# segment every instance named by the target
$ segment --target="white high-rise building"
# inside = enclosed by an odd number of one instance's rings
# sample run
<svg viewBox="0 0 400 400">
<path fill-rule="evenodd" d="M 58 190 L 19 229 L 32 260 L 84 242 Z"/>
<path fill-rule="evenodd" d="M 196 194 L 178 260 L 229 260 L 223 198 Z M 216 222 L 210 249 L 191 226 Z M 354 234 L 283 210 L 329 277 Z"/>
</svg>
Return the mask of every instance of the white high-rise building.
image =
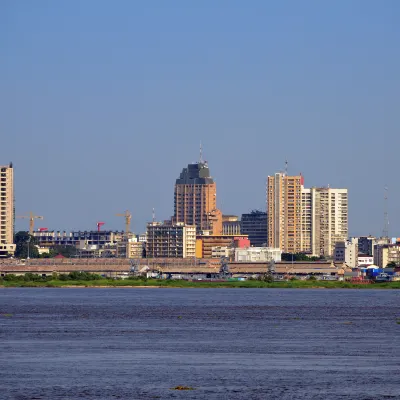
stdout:
<svg viewBox="0 0 400 400">
<path fill-rule="evenodd" d="M 348 240 L 348 193 L 347 189 L 335 189 L 329 188 L 310 188 L 312 205 L 311 228 L 311 254 L 318 255 L 330 256 L 334 255 L 335 243 Z"/>
<path fill-rule="evenodd" d="M 14 239 L 14 200 L 13 177 L 13 167 L 12 164 L 0 167 L 0 257 L 6 257 L 14 254 L 15 250 Z"/>
</svg>

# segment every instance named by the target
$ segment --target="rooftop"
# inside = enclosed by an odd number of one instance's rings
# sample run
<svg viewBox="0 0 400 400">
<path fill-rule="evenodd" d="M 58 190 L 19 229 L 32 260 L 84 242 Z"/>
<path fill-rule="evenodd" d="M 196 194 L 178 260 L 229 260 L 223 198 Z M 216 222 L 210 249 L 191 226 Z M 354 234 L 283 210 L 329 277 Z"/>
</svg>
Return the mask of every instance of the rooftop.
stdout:
<svg viewBox="0 0 400 400">
<path fill-rule="evenodd" d="M 213 178 L 211 177 L 207 162 L 200 162 L 193 164 L 189 164 L 187 168 L 183 168 L 179 178 L 176 180 L 176 184 L 213 184 L 214 182 Z"/>
</svg>

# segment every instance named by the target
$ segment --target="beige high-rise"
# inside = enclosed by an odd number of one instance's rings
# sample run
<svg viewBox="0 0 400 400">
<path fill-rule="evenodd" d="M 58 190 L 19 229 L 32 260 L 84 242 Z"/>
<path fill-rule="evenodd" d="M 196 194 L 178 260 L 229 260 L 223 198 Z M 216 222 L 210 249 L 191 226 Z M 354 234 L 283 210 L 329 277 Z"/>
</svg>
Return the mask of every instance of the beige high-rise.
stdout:
<svg viewBox="0 0 400 400">
<path fill-rule="evenodd" d="M 268 233 L 268 247 L 279 247 L 284 253 L 305 253 L 320 256 L 333 256 L 336 243 L 347 240 L 348 236 L 348 194 L 347 189 L 317 188 L 305 189 L 303 176 L 288 176 L 283 173 L 278 173 L 268 177 L 267 188 Z"/>
<path fill-rule="evenodd" d="M 14 254 L 15 250 L 14 239 L 14 201 L 13 178 L 13 169 L 12 164 L 4 166 L 0 166 L 0 257 L 5 257 Z"/>
<path fill-rule="evenodd" d="M 178 223 L 182 222 L 188 225 L 196 225 L 198 232 L 210 230 L 215 234 L 222 234 L 222 215 L 221 211 L 217 209 L 216 198 L 216 183 L 210 175 L 208 164 L 205 162 L 199 162 L 194 164 L 190 164 L 182 170 L 180 177 L 176 180 L 174 198 L 174 216 L 171 221 Z"/>
<path fill-rule="evenodd" d="M 285 253 L 297 253 L 302 251 L 302 241 L 301 237 L 302 229 L 302 220 L 301 209 L 302 199 L 301 195 L 302 191 L 303 179 L 302 175 L 296 176 L 288 176 L 284 173 L 277 173 L 273 176 L 268 176 L 267 191 L 268 247 L 279 248 Z"/>
</svg>

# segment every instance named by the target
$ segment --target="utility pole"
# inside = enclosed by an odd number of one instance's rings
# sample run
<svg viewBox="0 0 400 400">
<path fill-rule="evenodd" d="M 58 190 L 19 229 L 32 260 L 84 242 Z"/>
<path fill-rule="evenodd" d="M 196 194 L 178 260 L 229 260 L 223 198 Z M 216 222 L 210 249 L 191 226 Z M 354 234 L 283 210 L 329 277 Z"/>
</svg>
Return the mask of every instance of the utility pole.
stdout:
<svg viewBox="0 0 400 400">
<path fill-rule="evenodd" d="M 384 189 L 385 190 L 384 199 L 384 221 L 383 234 L 383 238 L 389 238 L 389 227 L 388 208 L 388 188 L 386 185 Z"/>
</svg>

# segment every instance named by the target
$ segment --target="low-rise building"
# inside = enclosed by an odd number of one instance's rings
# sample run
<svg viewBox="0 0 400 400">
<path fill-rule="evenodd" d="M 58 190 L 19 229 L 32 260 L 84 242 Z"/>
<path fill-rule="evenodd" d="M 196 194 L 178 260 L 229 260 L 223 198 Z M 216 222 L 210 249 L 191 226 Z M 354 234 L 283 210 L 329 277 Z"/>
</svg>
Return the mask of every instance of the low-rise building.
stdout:
<svg viewBox="0 0 400 400">
<path fill-rule="evenodd" d="M 250 243 L 247 235 L 239 235 L 241 236 L 233 235 L 202 235 L 197 237 L 196 246 L 196 257 L 199 258 L 207 258 L 205 259 L 213 258 L 212 253 L 212 249 L 218 247 L 225 247 L 229 248 L 242 247 L 249 247 Z"/>
<path fill-rule="evenodd" d="M 240 235 L 241 233 L 241 221 L 240 221 L 238 216 L 232 215 L 223 215 L 222 218 L 222 234 L 225 235 Z"/>
<path fill-rule="evenodd" d="M 388 264 L 393 263 L 400 265 L 400 243 L 390 244 L 376 245 L 374 249 L 374 264 L 384 269 Z"/>
<path fill-rule="evenodd" d="M 357 238 L 352 238 L 351 240 L 339 241 L 335 243 L 334 258 L 334 263 L 344 263 L 351 268 L 356 268 L 358 265 L 358 242 Z"/>
<path fill-rule="evenodd" d="M 167 223 L 151 222 L 147 226 L 146 258 L 186 258 L 195 257 L 196 253 L 196 225 L 187 225 L 181 222 L 175 223 Z"/>
<path fill-rule="evenodd" d="M 373 256 L 366 254 L 358 254 L 358 266 L 364 265 L 362 266 L 368 266 L 374 264 L 374 260 Z"/>
<path fill-rule="evenodd" d="M 267 217 L 267 213 L 262 211 L 254 210 L 250 213 L 246 214 L 242 214 L 241 219 L 241 233 L 247 235 L 249 239 L 252 246 L 258 247 L 265 246 L 267 242 L 268 238 L 267 233 L 268 224 Z"/>
<path fill-rule="evenodd" d="M 282 251 L 278 248 L 258 247 L 250 247 L 246 248 L 235 248 L 235 262 L 268 262 L 272 261 L 276 262 L 280 262 L 281 260 Z"/>
<path fill-rule="evenodd" d="M 212 258 L 222 258 L 222 257 L 230 259 L 233 249 L 226 246 L 218 246 L 216 247 L 212 247 Z"/>
<path fill-rule="evenodd" d="M 378 238 L 371 236 L 362 236 L 357 238 L 358 242 L 358 248 L 359 254 L 363 254 L 367 255 L 374 256 L 374 248 L 378 245 L 391 244 L 391 239 L 387 237 L 382 237 Z"/>
<path fill-rule="evenodd" d="M 58 245 L 66 246 L 69 245 L 79 247 L 83 240 L 88 246 L 97 246 L 100 248 L 110 244 L 115 244 L 124 240 L 124 233 L 117 231 L 76 231 L 69 232 L 63 231 L 56 231 L 41 230 L 33 232 L 36 244 L 41 247 L 52 247 Z"/>
</svg>

